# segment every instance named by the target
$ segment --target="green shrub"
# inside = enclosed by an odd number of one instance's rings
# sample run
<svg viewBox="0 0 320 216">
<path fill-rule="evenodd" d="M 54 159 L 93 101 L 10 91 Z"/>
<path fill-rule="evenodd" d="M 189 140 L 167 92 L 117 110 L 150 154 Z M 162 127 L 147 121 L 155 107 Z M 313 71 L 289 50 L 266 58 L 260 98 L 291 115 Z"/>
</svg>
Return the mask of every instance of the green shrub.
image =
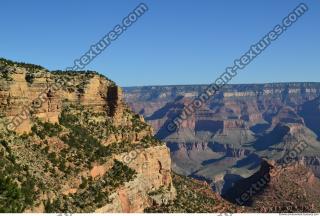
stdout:
<svg viewBox="0 0 320 216">
<path fill-rule="evenodd" d="M 121 162 L 116 160 L 112 168 L 101 178 L 95 181 L 91 178 L 87 179 L 82 178 L 82 183 L 77 193 L 66 197 L 59 197 L 51 203 L 47 202 L 45 206 L 46 212 L 71 212 L 75 209 L 79 210 L 83 212 L 91 212 L 111 202 L 109 195 L 113 193 L 117 188 L 134 179 L 136 175 L 136 172 Z"/>
<path fill-rule="evenodd" d="M 45 139 L 46 136 L 50 137 L 54 137 L 59 135 L 62 131 L 62 127 L 58 124 L 57 123 L 53 124 L 48 122 L 44 122 L 44 123 L 38 120 L 35 125 L 33 125 L 31 129 L 33 133 L 40 137 L 41 139 Z"/>
<path fill-rule="evenodd" d="M 37 193 L 35 190 L 35 180 L 28 172 L 28 166 L 21 166 L 12 158 L 16 157 L 12 154 L 9 144 L 5 141 L 1 140 L 0 143 L 5 148 L 1 149 L 0 147 L 0 209 L 0 213 L 20 213 L 24 211 L 28 207 L 32 206 L 37 195 Z"/>
</svg>

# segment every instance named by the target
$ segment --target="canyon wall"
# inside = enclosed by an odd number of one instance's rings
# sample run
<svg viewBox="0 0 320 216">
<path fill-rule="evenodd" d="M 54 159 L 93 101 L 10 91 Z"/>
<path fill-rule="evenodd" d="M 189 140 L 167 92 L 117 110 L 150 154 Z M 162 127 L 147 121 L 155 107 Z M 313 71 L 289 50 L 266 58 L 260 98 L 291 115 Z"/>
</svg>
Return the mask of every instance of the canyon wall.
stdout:
<svg viewBox="0 0 320 216">
<path fill-rule="evenodd" d="M 167 124 L 180 114 L 184 108 L 206 89 L 206 85 L 164 86 L 135 87 L 125 88 L 125 99 L 131 108 L 136 112 L 142 114 L 153 127 L 158 138 L 164 141 L 171 150 L 171 155 L 173 162 L 173 170 L 181 174 L 210 182 L 213 189 L 221 193 L 240 179 L 249 177 L 258 172 L 262 159 L 273 160 L 280 162 L 282 157 L 301 142 L 306 142 L 308 147 L 297 154 L 295 159 L 300 161 L 313 170 L 314 174 L 320 178 L 319 166 L 320 152 L 320 83 L 276 83 L 272 84 L 227 85 L 215 94 L 209 101 L 187 118 L 183 120 L 178 130 L 174 132 L 167 131 Z"/>
</svg>

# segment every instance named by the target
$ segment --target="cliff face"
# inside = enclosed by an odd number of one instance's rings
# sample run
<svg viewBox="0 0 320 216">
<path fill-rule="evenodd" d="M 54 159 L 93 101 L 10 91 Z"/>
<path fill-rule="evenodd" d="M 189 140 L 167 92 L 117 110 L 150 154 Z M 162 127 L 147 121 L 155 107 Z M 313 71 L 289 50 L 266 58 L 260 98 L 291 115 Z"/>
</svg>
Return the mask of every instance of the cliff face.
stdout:
<svg viewBox="0 0 320 216">
<path fill-rule="evenodd" d="M 171 163 L 169 150 L 164 146 L 155 147 L 147 149 L 136 157 L 128 166 L 138 172 L 136 177 L 133 181 L 129 182 L 110 197 L 115 197 L 111 203 L 96 210 L 97 213 L 112 212 L 128 212 L 126 213 L 143 212 L 147 208 L 151 206 L 155 203 L 160 204 L 165 203 L 175 198 L 175 189 L 172 185 L 171 168 Z M 164 192 L 156 196 L 149 196 L 153 192 L 158 190 L 162 188 Z M 123 154 L 116 157 L 116 158 L 123 161 Z"/>
<path fill-rule="evenodd" d="M 27 114 L 22 124 L 17 127 L 16 131 L 21 133 L 26 132 L 30 132 L 31 128 L 29 113 L 23 113 L 23 106 L 27 107 L 33 104 L 31 111 L 32 115 L 49 122 L 56 123 L 62 110 L 62 105 L 64 101 L 82 105 L 88 108 L 94 108 L 96 112 L 106 112 L 116 120 L 121 119 L 122 109 L 122 90 L 112 82 L 99 75 L 93 74 L 80 74 L 76 76 L 73 74 L 49 73 L 43 69 L 36 72 L 32 73 L 32 80 L 26 79 L 30 73 L 24 67 L 3 67 L 2 72 L 8 71 L 8 78 L 1 80 L 0 98 L 1 102 L 1 108 L 0 112 L 8 118 L 13 118 L 20 114 Z M 64 86 L 57 88 L 57 81 L 62 78 L 67 80 Z M 20 121 L 16 119 L 17 123 Z"/>
<path fill-rule="evenodd" d="M 38 66 L 14 63 L 1 59 L 0 64 L 0 129 L 0 151 L 1 155 L 0 182 L 4 189 L 0 194 L 6 198 L 6 202 L 0 201 L 0 212 L 142 212 L 148 207 L 156 203 L 160 204 L 175 198 L 175 190 L 172 185 L 170 152 L 167 147 L 159 141 L 153 138 L 153 129 L 145 123 L 142 117 L 131 112 L 123 102 L 122 90 L 111 81 L 95 72 L 50 72 Z M 163 190 L 159 195 L 151 197 L 150 193 L 159 189 Z M 57 85 L 62 78 L 66 81 L 62 86 Z M 11 122 L 11 130 L 6 130 L 6 125 Z M 41 95 L 41 106 L 37 104 Z"/>
<path fill-rule="evenodd" d="M 262 159 L 274 160 L 281 164 L 281 158 L 287 153 L 292 151 L 296 154 L 294 160 L 299 161 L 312 170 L 316 177 L 320 177 L 319 169 L 320 149 L 319 139 L 320 135 L 320 83 L 275 83 L 275 84 L 227 85 L 199 109 L 194 112 L 190 117 L 183 121 L 178 131 L 173 133 L 166 129 L 167 124 L 182 112 L 183 108 L 188 105 L 201 93 L 205 90 L 206 85 L 172 86 L 158 86 L 125 88 L 125 99 L 131 108 L 136 112 L 142 114 L 153 127 L 158 138 L 166 142 L 171 151 L 171 156 L 173 163 L 173 170 L 181 174 L 208 181 L 214 190 L 220 193 L 229 189 L 237 181 L 248 178 L 259 171 Z M 306 143 L 307 147 L 297 152 L 297 146 L 302 143 Z"/>
</svg>

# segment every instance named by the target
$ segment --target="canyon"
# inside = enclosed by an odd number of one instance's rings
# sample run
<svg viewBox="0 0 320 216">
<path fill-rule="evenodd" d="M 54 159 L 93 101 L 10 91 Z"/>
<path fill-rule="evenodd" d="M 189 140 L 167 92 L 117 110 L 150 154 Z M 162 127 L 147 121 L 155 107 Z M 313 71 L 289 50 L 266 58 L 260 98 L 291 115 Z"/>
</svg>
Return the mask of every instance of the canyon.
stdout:
<svg viewBox="0 0 320 216">
<path fill-rule="evenodd" d="M 242 187 L 250 182 L 252 177 L 261 173 L 262 166 L 267 160 L 269 164 L 283 165 L 285 156 L 289 154 L 293 154 L 290 163 L 297 162 L 312 173 L 317 181 L 320 176 L 320 83 L 272 83 L 270 84 L 248 84 L 226 85 L 191 115 L 183 120 L 178 130 L 172 132 L 167 129 L 167 125 L 182 112 L 184 108 L 206 89 L 206 85 L 153 86 L 137 87 L 130 87 L 124 88 L 125 100 L 134 111 L 144 116 L 147 122 L 152 125 L 158 138 L 165 142 L 170 149 L 172 161 L 172 169 L 177 173 L 207 182 L 213 190 L 219 193 L 224 197 L 230 196 L 230 191 L 235 189 L 235 185 Z"/>
<path fill-rule="evenodd" d="M 136 87 L 122 89 L 106 77 L 94 71 L 50 71 L 38 65 L 15 62 L 0 58 L 0 195 L 0 212 L 51 213 L 55 212 L 96 213 L 123 212 L 127 213 L 148 212 L 160 213 L 265 212 L 318 212 L 320 208 L 319 198 L 320 178 L 320 83 L 291 83 L 244 85 L 228 85 L 206 104 L 182 122 L 180 129 L 174 132 L 166 130 L 167 124 L 207 86 L 203 85 Z M 257 182 L 262 185 L 252 197 L 249 192 Z"/>
</svg>

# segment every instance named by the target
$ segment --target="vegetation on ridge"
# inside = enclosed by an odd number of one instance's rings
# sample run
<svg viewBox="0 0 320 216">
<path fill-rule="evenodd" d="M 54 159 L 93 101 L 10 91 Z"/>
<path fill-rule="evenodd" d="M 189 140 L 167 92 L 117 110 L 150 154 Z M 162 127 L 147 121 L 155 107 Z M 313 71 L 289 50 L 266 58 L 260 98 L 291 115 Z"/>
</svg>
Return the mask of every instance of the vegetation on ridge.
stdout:
<svg viewBox="0 0 320 216">
<path fill-rule="evenodd" d="M 28 172 L 28 167 L 19 165 L 16 161 L 15 155 L 12 154 L 11 148 L 5 140 L 0 140 L 0 212 L 5 213 L 20 212 L 24 211 L 28 207 L 34 205 L 34 200 L 38 194 L 38 192 L 35 187 L 35 180 L 33 176 Z"/>
<path fill-rule="evenodd" d="M 238 212 L 241 210 L 233 205 L 228 203 L 222 199 L 218 199 L 218 197 L 206 183 L 172 173 L 173 181 L 173 185 L 177 191 L 177 195 L 176 200 L 170 201 L 166 204 L 158 205 L 153 205 L 152 207 L 145 209 L 145 213 L 210 213 L 225 212 L 224 208 L 227 207 L 229 212 Z"/>
<path fill-rule="evenodd" d="M 136 172 L 125 165 L 122 162 L 115 160 L 113 167 L 101 178 L 95 182 L 92 178 L 87 179 L 83 179 L 80 189 L 77 193 L 67 196 L 62 195 L 57 198 L 52 202 L 48 201 L 45 205 L 46 212 L 81 212 L 86 213 L 95 211 L 98 208 L 100 208 L 107 204 L 111 202 L 109 195 L 113 193 L 117 187 L 123 186 L 125 182 L 129 182 L 135 178 Z"/>
<path fill-rule="evenodd" d="M 9 60 L 4 58 L 0 58 L 0 70 L 4 71 L 1 71 L 0 78 L 3 78 L 9 81 L 10 80 L 11 81 L 9 74 L 9 72 L 5 70 L 3 70 L 5 67 L 18 67 L 25 68 L 27 72 L 26 77 L 26 81 L 32 85 L 33 81 L 36 77 L 36 73 L 40 71 L 43 71 L 48 72 L 54 75 L 61 76 L 71 77 L 74 76 L 80 76 L 78 75 L 84 76 L 84 80 L 88 80 L 94 76 L 99 76 L 109 81 L 111 86 L 115 86 L 115 83 L 104 75 L 96 71 L 88 70 L 79 70 L 75 71 L 61 70 L 56 70 L 50 71 L 43 67 L 39 65 L 22 62 L 20 62 Z"/>
<path fill-rule="evenodd" d="M 1 67 L 6 66 L 16 66 L 26 68 L 28 70 L 33 71 L 42 70 L 46 70 L 45 68 L 39 65 L 32 64 L 21 62 L 17 62 L 9 60 L 4 58 L 0 58 L 0 65 Z"/>
</svg>

